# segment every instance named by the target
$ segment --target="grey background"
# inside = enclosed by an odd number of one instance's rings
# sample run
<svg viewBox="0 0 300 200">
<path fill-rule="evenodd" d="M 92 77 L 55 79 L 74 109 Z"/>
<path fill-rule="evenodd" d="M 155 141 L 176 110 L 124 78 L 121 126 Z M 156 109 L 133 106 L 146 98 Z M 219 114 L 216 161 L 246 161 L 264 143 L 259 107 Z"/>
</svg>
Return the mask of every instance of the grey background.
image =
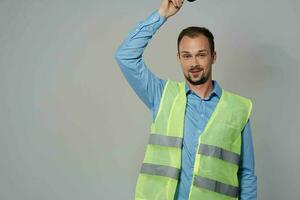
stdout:
<svg viewBox="0 0 300 200">
<path fill-rule="evenodd" d="M 149 127 L 151 123 L 151 114 L 134 93 L 122 75 L 114 59 L 114 52 L 123 39 L 136 23 L 144 19 L 158 7 L 160 1 L 122 0 L 109 1 L 97 0 L 84 1 L 80 0 L 65 1 L 51 0 L 0 0 L 0 170 L 0 200 L 67 199 L 133 199 L 135 184 L 147 141 Z M 299 67 L 300 4 L 298 0 L 253 0 L 249 1 L 231 0 L 199 0 L 192 4 L 187 2 L 177 15 L 169 19 L 154 37 L 145 53 L 146 62 L 153 72 L 161 77 L 179 80 L 183 79 L 180 67 L 176 60 L 176 39 L 180 30 L 190 25 L 207 26 L 214 34 L 216 39 L 217 63 L 213 66 L 214 79 L 218 80 L 222 87 L 248 97 L 254 101 L 254 110 L 251 117 L 256 160 L 256 173 L 258 177 L 258 199 L 268 200 L 299 199 L 299 172 L 300 167 L 299 154 L 299 120 L 300 116 Z"/>
</svg>

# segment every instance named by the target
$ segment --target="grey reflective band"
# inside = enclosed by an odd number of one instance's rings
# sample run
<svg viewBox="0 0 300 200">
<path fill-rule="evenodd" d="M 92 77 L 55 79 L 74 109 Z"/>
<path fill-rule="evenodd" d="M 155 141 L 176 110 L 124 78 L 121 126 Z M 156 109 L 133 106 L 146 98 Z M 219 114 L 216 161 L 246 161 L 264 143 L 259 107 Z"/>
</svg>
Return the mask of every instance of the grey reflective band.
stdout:
<svg viewBox="0 0 300 200">
<path fill-rule="evenodd" d="M 240 155 L 236 154 L 238 153 L 231 152 L 229 151 L 215 146 L 204 144 L 201 143 L 199 148 L 199 152 L 198 153 L 203 155 L 215 157 L 220 159 L 234 164 L 239 165 L 240 159 Z"/>
<path fill-rule="evenodd" d="M 215 192 L 235 198 L 238 197 L 239 189 L 240 188 L 230 185 L 226 184 L 210 179 L 199 176 L 195 176 L 194 183 L 195 186 L 200 188 L 204 188 L 211 191 Z"/>
<path fill-rule="evenodd" d="M 177 180 L 179 176 L 179 169 L 177 168 L 172 167 L 168 166 L 152 164 L 148 163 L 143 163 L 143 164 L 141 168 L 141 173 L 153 175 L 163 176 L 172 178 Z"/>
<path fill-rule="evenodd" d="M 182 146 L 182 138 L 173 136 L 169 136 L 156 134 L 150 134 L 149 142 L 147 143 L 152 144 L 164 146 L 173 147 L 181 148 Z"/>
</svg>

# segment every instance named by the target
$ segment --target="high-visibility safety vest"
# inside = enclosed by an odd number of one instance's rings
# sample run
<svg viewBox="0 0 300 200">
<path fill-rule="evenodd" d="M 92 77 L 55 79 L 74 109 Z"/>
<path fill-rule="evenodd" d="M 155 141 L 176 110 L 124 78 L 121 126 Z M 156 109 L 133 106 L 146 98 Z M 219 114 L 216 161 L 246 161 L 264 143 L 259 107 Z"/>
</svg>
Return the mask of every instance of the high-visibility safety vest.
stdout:
<svg viewBox="0 0 300 200">
<path fill-rule="evenodd" d="M 199 137 L 194 166 L 193 176 L 189 196 L 189 200 L 237 200 L 239 195 L 239 184 L 237 174 L 240 162 L 241 142 L 241 133 L 243 128 L 246 124 L 251 112 L 252 104 L 250 100 L 224 90 L 222 90 L 222 95 L 203 132 Z M 181 155 L 183 138 L 184 122 L 186 103 L 185 82 L 177 82 L 168 80 L 164 89 L 157 115 L 151 127 L 151 132 L 144 159 L 137 182 L 135 196 L 135 200 L 173 200 L 177 185 L 181 167 Z"/>
</svg>

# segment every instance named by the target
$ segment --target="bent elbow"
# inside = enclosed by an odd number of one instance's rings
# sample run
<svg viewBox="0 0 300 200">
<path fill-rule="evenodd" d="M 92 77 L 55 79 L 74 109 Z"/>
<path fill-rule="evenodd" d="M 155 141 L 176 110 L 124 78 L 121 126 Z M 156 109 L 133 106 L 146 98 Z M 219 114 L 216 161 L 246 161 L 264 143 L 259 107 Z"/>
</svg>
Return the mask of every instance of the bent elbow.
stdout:
<svg viewBox="0 0 300 200">
<path fill-rule="evenodd" d="M 119 46 L 115 51 L 114 57 L 117 62 L 120 63 L 118 62 L 122 60 L 122 55 L 121 57 L 122 54 Z"/>
</svg>

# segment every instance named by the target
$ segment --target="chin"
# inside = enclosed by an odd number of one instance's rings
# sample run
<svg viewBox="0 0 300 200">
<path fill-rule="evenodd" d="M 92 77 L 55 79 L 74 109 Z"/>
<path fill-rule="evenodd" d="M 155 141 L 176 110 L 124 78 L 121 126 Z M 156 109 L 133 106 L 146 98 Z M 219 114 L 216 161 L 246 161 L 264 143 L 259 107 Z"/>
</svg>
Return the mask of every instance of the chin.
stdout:
<svg viewBox="0 0 300 200">
<path fill-rule="evenodd" d="M 194 81 L 192 82 L 197 82 L 201 80 L 203 77 L 200 77 L 196 78 L 190 78 L 190 80 Z"/>
</svg>

